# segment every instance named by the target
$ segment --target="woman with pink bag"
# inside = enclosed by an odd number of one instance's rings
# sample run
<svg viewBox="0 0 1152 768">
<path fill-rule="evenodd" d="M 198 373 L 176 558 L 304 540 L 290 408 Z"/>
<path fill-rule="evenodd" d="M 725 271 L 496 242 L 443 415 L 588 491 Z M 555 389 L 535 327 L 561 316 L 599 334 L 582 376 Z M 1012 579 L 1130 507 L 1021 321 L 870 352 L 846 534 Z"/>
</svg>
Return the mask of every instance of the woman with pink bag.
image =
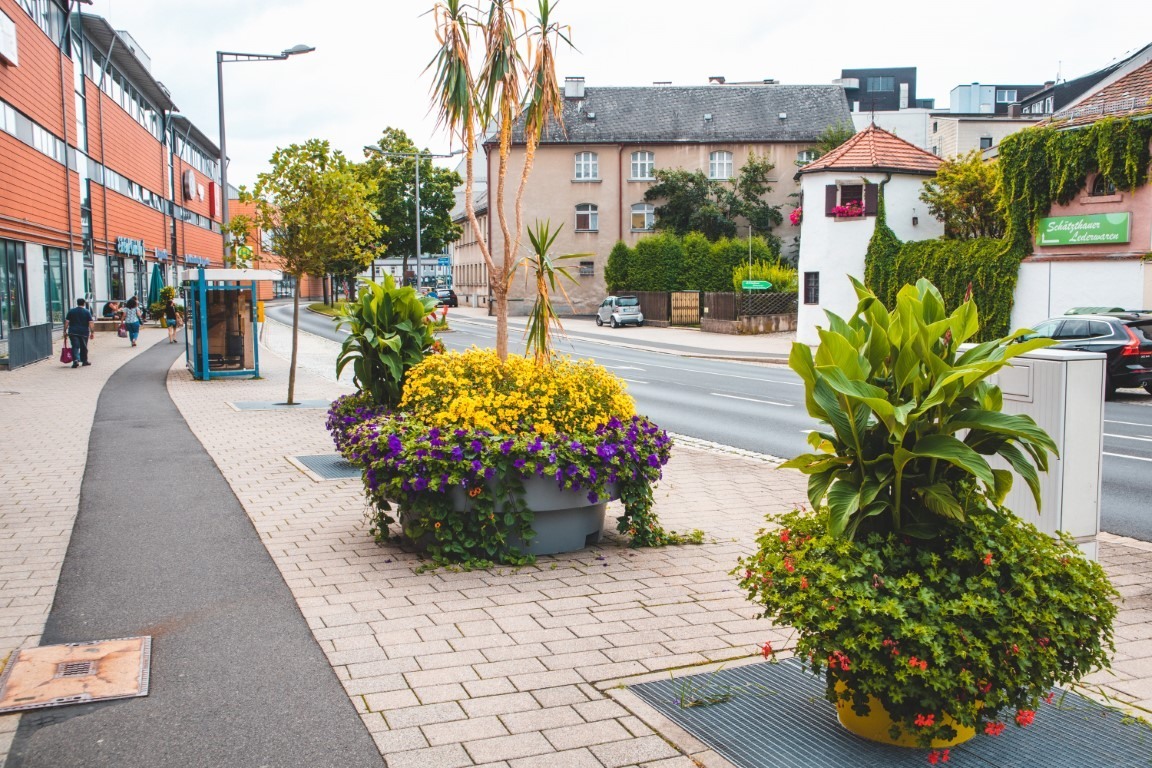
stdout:
<svg viewBox="0 0 1152 768">
<path fill-rule="evenodd" d="M 135 296 L 128 300 L 123 309 L 123 327 L 127 330 L 127 334 L 133 347 L 137 346 L 137 340 L 143 318 L 142 311 Z"/>
</svg>

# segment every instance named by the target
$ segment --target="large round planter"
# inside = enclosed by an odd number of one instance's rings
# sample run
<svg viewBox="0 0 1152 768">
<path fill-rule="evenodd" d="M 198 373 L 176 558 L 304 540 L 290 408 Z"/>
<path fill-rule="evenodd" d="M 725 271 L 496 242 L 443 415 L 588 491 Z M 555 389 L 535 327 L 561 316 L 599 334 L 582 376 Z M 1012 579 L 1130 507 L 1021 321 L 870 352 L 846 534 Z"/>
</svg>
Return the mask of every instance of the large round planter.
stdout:
<svg viewBox="0 0 1152 768">
<path fill-rule="evenodd" d="M 893 739 L 890 734 L 893 722 L 885 707 L 875 698 L 869 695 L 868 702 L 869 711 L 867 715 L 858 715 L 853 709 L 850 701 L 838 700 L 837 705 L 838 720 L 845 729 L 858 736 L 875 742 L 902 747 L 922 747 L 914 733 L 903 731 L 898 739 Z M 976 729 L 956 723 L 949 715 L 945 714 L 940 722 L 952 727 L 958 733 L 954 739 L 935 739 L 930 743 L 929 748 L 948 748 L 968 741 L 976 735 Z M 837 682 L 836 687 L 838 693 L 847 689 L 843 682 Z"/>
<path fill-rule="evenodd" d="M 535 535 L 527 543 L 514 536 L 509 542 L 524 554 L 545 555 L 577 551 L 598 542 L 603 528 L 605 512 L 608 502 L 619 498 L 619 491 L 613 484 L 608 487 L 609 496 L 595 503 L 589 503 L 587 490 L 560 489 L 554 479 L 535 476 L 523 478 L 523 491 L 525 504 L 534 514 L 532 525 Z M 473 503 L 463 488 L 453 488 L 448 491 L 457 512 L 466 513 L 472 509 Z M 422 548 L 432 541 L 431 534 L 426 534 L 414 543 Z M 496 514 L 502 514 L 505 503 L 496 492 Z M 401 525 L 407 528 L 406 512 L 402 508 L 399 514 Z"/>
</svg>

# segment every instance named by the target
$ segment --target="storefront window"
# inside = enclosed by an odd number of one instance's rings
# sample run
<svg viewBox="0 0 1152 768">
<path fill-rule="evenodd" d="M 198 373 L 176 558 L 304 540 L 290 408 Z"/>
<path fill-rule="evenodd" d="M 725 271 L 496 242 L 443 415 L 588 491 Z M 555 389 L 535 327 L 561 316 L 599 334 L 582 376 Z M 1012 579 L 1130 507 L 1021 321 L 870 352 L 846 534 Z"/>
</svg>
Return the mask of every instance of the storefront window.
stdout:
<svg viewBox="0 0 1152 768">
<path fill-rule="evenodd" d="M 7 338 L 12 328 L 21 328 L 28 324 L 27 290 L 24 243 L 0 239 L 0 338 Z"/>
<path fill-rule="evenodd" d="M 44 248 L 44 256 L 45 296 L 47 315 L 50 323 L 54 326 L 62 326 L 66 309 L 70 305 L 66 281 L 65 250 L 52 248 Z"/>
<path fill-rule="evenodd" d="M 128 297 L 124 294 L 125 288 L 124 275 L 125 271 L 124 258 L 116 256 L 109 256 L 109 300 L 124 300 Z"/>
</svg>

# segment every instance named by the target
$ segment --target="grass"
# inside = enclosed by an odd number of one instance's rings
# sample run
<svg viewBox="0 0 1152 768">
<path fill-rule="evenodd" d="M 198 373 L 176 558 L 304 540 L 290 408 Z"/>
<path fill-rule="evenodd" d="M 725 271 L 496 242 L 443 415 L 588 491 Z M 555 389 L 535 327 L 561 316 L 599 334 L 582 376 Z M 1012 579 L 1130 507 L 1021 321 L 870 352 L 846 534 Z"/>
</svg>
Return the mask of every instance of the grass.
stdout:
<svg viewBox="0 0 1152 768">
<path fill-rule="evenodd" d="M 321 302 L 307 305 L 307 309 L 314 312 L 334 317 L 339 315 L 341 310 L 346 303 L 342 300 L 332 305 L 327 305 Z"/>
</svg>

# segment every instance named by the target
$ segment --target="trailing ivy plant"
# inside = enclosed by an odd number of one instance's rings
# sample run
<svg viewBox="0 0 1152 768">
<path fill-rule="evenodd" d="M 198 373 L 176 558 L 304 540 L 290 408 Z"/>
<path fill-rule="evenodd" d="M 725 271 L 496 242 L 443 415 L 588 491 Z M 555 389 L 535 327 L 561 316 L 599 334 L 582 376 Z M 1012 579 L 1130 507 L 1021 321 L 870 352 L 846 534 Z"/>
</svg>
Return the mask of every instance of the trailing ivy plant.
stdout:
<svg viewBox="0 0 1152 768">
<path fill-rule="evenodd" d="M 986 457 L 996 455 L 1007 461 L 1026 482 L 1040 505 L 1037 469 L 1047 470 L 1047 452 L 1057 452 L 1054 442 L 1029 416 L 1003 414 L 1000 388 L 985 381 L 1017 355 L 1052 344 L 1049 338 L 1013 343 L 1010 336 L 959 350 L 959 346 L 976 335 L 979 325 L 976 303 L 967 300 L 949 314 L 940 292 L 925 279 L 902 289 L 891 312 L 859 282 L 852 279 L 859 301 L 855 315 L 846 320 L 829 312 L 829 329 L 820 329 L 821 343 L 814 357 L 808 345 L 794 343 L 789 362 L 805 383 L 807 412 L 827 426 L 808 435 L 815 453 L 802 454 L 782 466 L 796 468 L 809 476 L 808 494 L 814 507 L 828 500 L 831 533 L 851 538 L 864 531 L 896 532 L 917 538 L 934 538 L 946 521 L 963 521 L 968 510 L 1001 503 L 1012 486 L 1012 473 L 990 467 Z"/>
<path fill-rule="evenodd" d="M 1078 129 L 1065 129 L 1053 124 L 1030 128 L 1008 136 L 999 144 L 999 160 L 1003 204 L 1008 216 L 1008 238 L 1014 242 L 1030 248 L 1033 227 L 1038 219 L 1047 215 L 1054 203 L 1067 203 L 1074 199 L 1086 185 L 1089 175 L 1099 173 L 1119 190 L 1132 190 L 1146 183 L 1150 160 L 1149 143 L 1152 138 L 1152 120 L 1108 117 Z"/>
<path fill-rule="evenodd" d="M 350 334 L 344 341 L 336 362 L 337 377 L 352 362 L 356 387 L 368 395 L 374 405 L 392 407 L 400 402 L 406 372 L 421 361 L 435 341 L 430 324 L 425 319 L 435 310 L 436 300 L 430 297 L 420 297 L 411 286 L 397 287 L 391 276 L 386 276 L 382 284 L 361 277 L 357 300 L 346 302 L 338 321 L 338 327 L 348 326 Z"/>
</svg>

